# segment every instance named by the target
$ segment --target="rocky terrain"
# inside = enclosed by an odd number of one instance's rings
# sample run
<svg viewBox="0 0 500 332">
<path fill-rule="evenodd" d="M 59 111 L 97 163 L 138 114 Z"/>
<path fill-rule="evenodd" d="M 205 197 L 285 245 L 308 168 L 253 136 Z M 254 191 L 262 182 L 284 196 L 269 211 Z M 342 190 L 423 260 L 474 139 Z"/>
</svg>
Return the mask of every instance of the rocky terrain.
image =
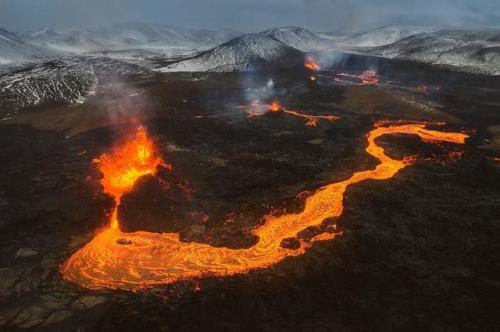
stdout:
<svg viewBox="0 0 500 332">
<path fill-rule="evenodd" d="M 370 52 L 370 53 L 392 58 L 404 59 L 444 66 L 450 66 L 458 70 L 495 75 L 500 75 L 500 30 L 468 30 L 452 29 L 416 34 L 400 40 L 386 46 L 382 46 Z"/>
<path fill-rule="evenodd" d="M 354 73 L 376 63 L 382 82 L 375 86 L 345 85 L 319 75 L 316 85 L 310 85 L 308 70 L 250 73 L 157 73 L 147 70 L 132 71 L 114 81 L 98 78 L 99 88 L 81 104 L 33 107 L 16 113 L 0 123 L 0 223 L 0 330 L 64 331 L 69 330 L 101 331 L 146 330 L 150 331 L 241 330 L 495 330 L 499 323 L 495 304 L 500 293 L 500 272 L 498 268 L 499 200 L 499 152 L 491 127 L 500 124 L 498 78 L 461 73 L 410 62 L 383 62 L 379 59 L 350 57 L 340 69 Z M 62 280 L 57 268 L 73 253 L 87 243 L 108 221 L 114 200 L 102 192 L 101 177 L 92 161 L 112 147 L 119 129 L 131 124 L 130 119 L 139 119 L 147 127 L 163 158 L 174 167 L 169 183 L 184 183 L 192 189 L 192 200 L 185 204 L 198 213 L 190 219 L 175 220 L 178 211 L 163 209 L 173 201 L 161 196 L 161 187 L 146 177 L 125 197 L 119 212 L 133 229 L 144 227 L 136 219 L 138 215 L 160 231 L 177 231 L 182 240 L 236 248 L 248 247 L 255 241 L 249 231 L 261 223 L 260 217 L 272 210 L 300 211 L 304 195 L 324 184 L 347 178 L 354 172 L 374 167 L 377 161 L 365 152 L 367 133 L 378 120 L 396 120 L 446 122 L 445 130 L 464 131 L 471 135 L 465 146 L 434 145 L 406 135 L 380 137 L 379 142 L 394 159 L 413 155 L 417 162 L 387 181 L 365 181 L 347 189 L 344 214 L 333 222 L 342 235 L 332 240 L 315 243 L 304 255 L 287 259 L 271 268 L 226 278 L 201 278 L 135 292 L 86 290 Z M 263 93 L 265 103 L 279 97 L 284 107 L 313 114 L 334 114 L 339 120 L 320 122 L 317 127 L 307 127 L 302 119 L 282 113 L 248 117 L 239 106 L 248 102 L 249 88 L 253 94 Z M 105 61 L 92 63 L 118 73 L 123 64 Z M 298 237 L 310 239 L 308 230 Z M 272 37 L 273 45 L 283 45 Z"/>
<path fill-rule="evenodd" d="M 495 331 L 500 324 L 496 302 L 500 293 L 499 245 L 500 223 L 500 114 L 498 31 L 389 27 L 343 35 L 317 33 L 291 26 L 247 34 L 225 29 L 187 29 L 155 24 L 129 23 L 124 25 L 82 30 L 43 29 L 23 34 L 0 30 L 0 228 L 0 330 L 67 331 L 187 331 L 202 330 L 247 331 L 412 330 L 464 330 Z M 387 181 L 368 180 L 347 188 L 342 216 L 324 222 L 323 227 L 335 225 L 336 239 L 314 243 L 303 255 L 288 258 L 270 268 L 225 278 L 203 277 L 137 291 L 86 290 L 61 278 L 59 266 L 108 225 L 114 199 L 103 192 L 95 160 L 118 141 L 119 133 L 138 123 L 144 124 L 165 162 L 157 176 L 143 176 L 123 198 L 118 211 L 124 231 L 176 232 L 181 240 L 231 248 L 248 248 L 257 242 L 251 233 L 268 213 L 301 211 L 306 196 L 323 185 L 348 178 L 354 172 L 375 167 L 377 161 L 366 153 L 366 136 L 378 121 L 399 121 L 445 123 L 438 128 L 470 134 L 464 146 L 432 144 L 407 135 L 384 136 L 376 141 L 394 158 L 414 157 L 415 163 Z M 303 118 L 281 111 L 249 116 L 246 108 L 257 98 L 262 106 L 278 100 L 284 109 L 318 116 L 333 115 L 334 121 L 319 121 L 312 127 Z M 305 56 L 316 57 L 323 69 L 315 73 L 303 67 Z M 287 246 L 310 242 L 317 229 L 307 229 Z M 366 85 L 358 77 L 369 69 L 380 82 Z M 341 72 L 353 79 L 341 81 L 336 74 Z"/>
<path fill-rule="evenodd" d="M 27 62 L 36 60 L 40 58 L 48 58 L 55 55 L 54 52 L 42 47 L 40 47 L 21 38 L 15 34 L 0 28 L 0 67 L 8 65 L 12 63 Z"/>
<path fill-rule="evenodd" d="M 71 58 L 54 60 L 25 66 L 0 76 L 0 116 L 7 117 L 20 110 L 32 109 L 34 107 L 42 107 L 80 104 L 84 103 L 87 97 L 95 95 L 97 90 L 106 89 L 106 85 L 110 79 L 115 80 L 128 76 L 146 72 L 149 70 L 130 64 L 124 63 L 120 61 L 103 58 Z"/>
</svg>

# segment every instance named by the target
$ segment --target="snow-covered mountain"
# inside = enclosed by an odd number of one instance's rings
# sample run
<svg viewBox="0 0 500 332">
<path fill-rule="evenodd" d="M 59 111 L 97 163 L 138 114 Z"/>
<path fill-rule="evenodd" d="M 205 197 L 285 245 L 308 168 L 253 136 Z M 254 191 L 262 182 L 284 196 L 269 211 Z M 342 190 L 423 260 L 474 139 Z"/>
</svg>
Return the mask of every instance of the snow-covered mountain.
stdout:
<svg viewBox="0 0 500 332">
<path fill-rule="evenodd" d="M 315 48 L 324 42 L 318 35 L 306 29 L 299 27 L 283 27 L 281 28 L 270 29 L 262 32 L 262 34 L 276 39 L 290 46 L 300 50 L 306 50 Z"/>
<path fill-rule="evenodd" d="M 404 59 L 438 65 L 446 65 L 462 71 L 500 75 L 500 30 L 491 29 L 477 30 L 453 29 L 447 29 L 438 31 L 416 34 L 386 46 L 378 47 L 368 51 L 368 53 L 390 58 Z"/>
<path fill-rule="evenodd" d="M 163 72 L 180 71 L 212 71 L 221 72 L 244 71 L 256 71 L 268 69 L 291 68 L 302 64 L 304 55 L 300 50 L 305 50 L 310 48 L 321 42 L 320 38 L 315 34 L 305 29 L 294 27 L 287 27 L 267 30 L 259 33 L 247 34 L 192 57 L 172 64 L 159 70 Z"/>
<path fill-rule="evenodd" d="M 208 48 L 227 41 L 240 35 L 237 31 L 229 29 L 190 29 L 161 24 L 139 23 L 133 22 L 83 30 L 75 29 L 57 30 L 45 28 L 35 32 L 22 34 L 24 38 L 37 45 L 49 48 L 77 53 L 110 50 L 123 50 L 135 48 L 193 47 L 199 49 Z"/>
<path fill-rule="evenodd" d="M 440 65 L 448 65 L 460 70 L 500 75 L 500 30 L 475 30 L 453 29 L 439 30 L 427 27 L 384 27 L 369 31 L 339 35 L 317 33 L 298 27 L 287 27 L 271 29 L 258 33 L 242 35 L 237 31 L 226 29 L 190 29 L 161 24 L 137 23 L 125 23 L 106 27 L 82 30 L 70 29 L 60 31 L 48 28 L 29 33 L 16 34 L 0 29 L 0 75 L 11 70 L 6 64 L 33 62 L 40 59 L 46 62 L 48 57 L 60 56 L 69 52 L 98 58 L 109 57 L 151 68 L 158 68 L 161 72 L 182 71 L 252 71 L 273 68 L 290 68 L 300 64 L 303 60 L 303 50 L 354 52 L 390 58 L 404 59 Z"/>
<path fill-rule="evenodd" d="M 53 55 L 53 53 L 46 49 L 30 43 L 24 40 L 15 34 L 0 28 L 0 65 L 22 62 L 27 62 L 41 59 Z"/>
<path fill-rule="evenodd" d="M 258 33 L 256 34 L 249 34 L 242 36 L 188 59 L 180 61 L 160 69 L 161 72 L 180 71 L 186 71 L 190 72 L 201 71 L 224 72 L 247 71 L 256 71 L 274 68 L 288 68 L 296 66 L 303 62 L 303 53 L 300 51 L 264 33 Z"/>
<path fill-rule="evenodd" d="M 428 27 L 417 27 L 395 26 L 385 26 L 372 30 L 359 32 L 351 34 L 339 36 L 334 36 L 334 39 L 337 44 L 348 46 L 357 46 L 366 47 L 387 45 L 417 34 L 436 31 L 436 28 Z"/>
<path fill-rule="evenodd" d="M 89 95 L 95 94 L 101 87 L 99 81 L 105 85 L 109 77 L 113 78 L 147 72 L 146 69 L 119 61 L 104 58 L 77 57 L 69 59 L 61 59 L 29 65 L 0 76 L 0 115 L 7 116 L 27 107 L 66 104 L 83 103 Z"/>
</svg>

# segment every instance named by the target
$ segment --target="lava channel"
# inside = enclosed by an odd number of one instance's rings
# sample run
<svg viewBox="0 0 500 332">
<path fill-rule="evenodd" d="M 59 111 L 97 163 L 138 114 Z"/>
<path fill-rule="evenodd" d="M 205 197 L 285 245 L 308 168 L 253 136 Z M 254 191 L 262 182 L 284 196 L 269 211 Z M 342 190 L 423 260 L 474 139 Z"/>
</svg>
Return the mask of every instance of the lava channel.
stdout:
<svg viewBox="0 0 500 332">
<path fill-rule="evenodd" d="M 463 144 L 468 136 L 462 133 L 445 132 L 427 129 L 424 124 L 393 124 L 374 128 L 367 136 L 368 145 L 366 152 L 378 159 L 380 163 L 373 169 L 356 172 L 348 179 L 323 186 L 306 198 L 303 211 L 279 216 L 264 215 L 262 225 L 252 231 L 259 239 L 255 246 L 244 249 L 234 249 L 211 246 L 207 244 L 181 242 L 177 233 L 156 233 L 144 232 L 124 233 L 111 221 L 109 227 L 100 233 L 61 265 L 60 272 L 65 280 L 89 289 L 114 289 L 137 290 L 157 285 L 163 285 L 182 280 L 210 276 L 226 276 L 244 273 L 254 269 L 266 268 L 277 263 L 290 256 L 297 256 L 303 254 L 309 246 L 303 242 L 297 250 L 280 247 L 282 240 L 292 237 L 297 237 L 297 233 L 309 227 L 321 225 L 324 219 L 341 216 L 343 209 L 343 198 L 347 187 L 367 179 L 380 180 L 389 179 L 402 169 L 411 164 L 412 159 L 396 160 L 386 155 L 383 148 L 374 141 L 379 137 L 390 134 L 407 134 L 416 135 L 428 142 L 446 142 Z M 118 202 L 121 194 L 130 189 L 139 175 L 154 173 L 154 167 L 162 162 L 155 154 L 152 146 L 143 129 L 139 129 L 133 140 L 116 149 L 110 154 L 102 155 L 100 164 L 104 177 L 102 182 L 107 192 L 115 196 Z M 313 238 L 313 242 L 317 240 L 327 240 L 333 238 L 333 234 L 323 233 Z M 109 182 L 111 189 L 106 187 Z M 108 162 L 112 164 L 104 167 Z"/>
</svg>

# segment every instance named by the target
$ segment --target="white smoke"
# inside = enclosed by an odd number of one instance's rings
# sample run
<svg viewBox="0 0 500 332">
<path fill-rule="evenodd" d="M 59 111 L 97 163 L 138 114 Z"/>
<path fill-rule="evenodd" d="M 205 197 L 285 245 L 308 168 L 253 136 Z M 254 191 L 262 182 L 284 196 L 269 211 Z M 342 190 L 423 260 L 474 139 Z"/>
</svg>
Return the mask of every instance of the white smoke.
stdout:
<svg viewBox="0 0 500 332">
<path fill-rule="evenodd" d="M 266 88 L 269 90 L 273 89 L 274 85 L 274 80 L 273 82 L 272 78 L 270 79 L 269 80 L 266 85 Z"/>
<path fill-rule="evenodd" d="M 274 97 L 277 93 L 275 87 L 275 83 L 271 77 L 263 86 L 251 87 L 246 88 L 245 92 L 245 96 L 246 102 L 250 103 L 256 100 L 265 101 L 269 99 Z"/>
<path fill-rule="evenodd" d="M 102 125 L 107 126 L 111 126 L 117 136 L 121 136 L 124 128 L 131 126 L 135 126 L 143 123 L 147 118 L 146 110 L 150 108 L 151 104 L 151 100 L 144 93 L 140 88 L 135 87 L 126 81 L 119 75 L 108 75 L 110 76 L 99 77 L 96 96 L 88 100 L 90 106 L 104 115 Z"/>
</svg>

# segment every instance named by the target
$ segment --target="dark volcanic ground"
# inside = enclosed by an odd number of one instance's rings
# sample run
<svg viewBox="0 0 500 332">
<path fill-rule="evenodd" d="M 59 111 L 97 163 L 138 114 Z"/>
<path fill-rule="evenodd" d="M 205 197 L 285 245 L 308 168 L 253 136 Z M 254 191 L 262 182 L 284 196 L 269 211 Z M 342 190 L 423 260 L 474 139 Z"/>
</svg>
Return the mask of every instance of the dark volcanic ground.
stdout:
<svg viewBox="0 0 500 332">
<path fill-rule="evenodd" d="M 391 66 L 378 64 L 383 83 L 378 87 L 336 85 L 322 77 L 317 88 L 308 88 L 304 73 L 276 73 L 265 75 L 221 74 L 147 74 L 131 76 L 116 89 L 110 89 L 75 107 L 60 106 L 23 112 L 0 126 L 0 330 L 89 331 L 221 331 L 466 330 L 495 331 L 500 323 L 497 301 L 500 295 L 500 189 L 499 152 L 491 126 L 500 125 L 499 79 L 460 74 L 397 62 Z M 175 206 L 152 177 L 142 179 L 124 199 L 119 212 L 125 228 L 180 232 L 183 240 L 209 243 L 216 246 L 247 247 L 256 241 L 248 232 L 260 223 L 260 217 L 273 209 L 300 210 L 303 200 L 298 194 L 350 176 L 354 171 L 374 167 L 377 161 L 365 153 L 366 135 L 376 120 L 393 119 L 445 121 L 449 130 L 465 130 L 472 136 L 463 147 L 444 144 L 438 147 L 407 136 L 382 137 L 379 142 L 394 157 L 417 155 L 418 162 L 387 181 L 366 181 L 347 189 L 344 214 L 334 222 L 344 234 L 334 240 L 316 243 L 305 255 L 287 259 L 272 268 L 229 278 L 211 278 L 183 282 L 138 293 L 85 291 L 62 281 L 56 268 L 106 224 L 114 201 L 101 191 L 98 172 L 90 162 L 111 146 L 130 112 L 142 118 L 163 156 L 174 168 L 173 172 L 161 175 L 171 183 L 187 184 L 192 190 L 191 201 L 175 195 Z M 264 86 L 270 76 L 275 80 L 277 93 L 284 106 L 313 114 L 333 114 L 341 117 L 337 122 L 321 122 L 315 129 L 304 126 L 304 120 L 279 113 L 249 119 L 234 106 L 245 104 L 245 88 Z M 365 68 L 367 64 L 358 59 L 346 63 L 347 69 Z M 140 97 L 121 94 L 123 86 L 141 92 Z M 448 158 L 448 152 L 465 151 L 461 159 Z M 415 88 L 427 83 L 427 94 Z M 314 229 L 299 236 L 309 239 Z"/>
</svg>

